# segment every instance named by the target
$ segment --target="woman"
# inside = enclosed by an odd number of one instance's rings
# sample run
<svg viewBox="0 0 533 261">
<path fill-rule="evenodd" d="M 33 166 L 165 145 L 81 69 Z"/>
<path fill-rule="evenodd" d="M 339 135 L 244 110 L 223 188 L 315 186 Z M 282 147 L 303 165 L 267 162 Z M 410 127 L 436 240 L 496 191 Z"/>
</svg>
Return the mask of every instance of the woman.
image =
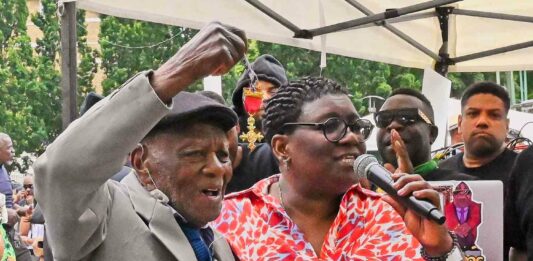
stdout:
<svg viewBox="0 0 533 261">
<path fill-rule="evenodd" d="M 280 88 L 267 105 L 263 125 L 267 140 L 271 141 L 272 150 L 280 163 L 281 174 L 262 180 L 248 190 L 228 195 L 221 214 L 215 223 L 218 230 L 225 234 L 236 256 L 242 260 L 256 260 L 260 259 L 279 260 L 413 260 L 432 257 L 445 257 L 451 252 L 460 258 L 452 239 L 445 227 L 419 217 L 410 210 L 406 210 L 388 196 L 382 197 L 361 187 L 353 170 L 354 159 L 366 151 L 364 140 L 370 135 L 372 125 L 368 121 L 360 119 L 345 89 L 333 81 L 321 78 L 303 78 Z M 416 197 L 428 199 L 438 204 L 438 194 L 419 176 L 414 175 L 394 174 L 400 195 L 412 194 Z M 425 248 L 420 251 L 420 244 Z"/>
</svg>

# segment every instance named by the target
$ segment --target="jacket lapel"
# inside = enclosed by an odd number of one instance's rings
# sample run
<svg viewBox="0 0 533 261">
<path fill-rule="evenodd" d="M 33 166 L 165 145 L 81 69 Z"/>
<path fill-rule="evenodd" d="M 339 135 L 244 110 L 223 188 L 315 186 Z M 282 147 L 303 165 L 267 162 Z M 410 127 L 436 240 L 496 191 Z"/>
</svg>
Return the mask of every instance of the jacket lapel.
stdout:
<svg viewBox="0 0 533 261">
<path fill-rule="evenodd" d="M 214 235 L 213 248 L 214 256 L 216 260 L 235 260 L 231 249 L 229 245 L 225 239 L 224 236 L 214 229 L 213 228 Z"/>
<path fill-rule="evenodd" d="M 160 240 L 163 245 L 174 255 L 177 260 L 196 260 L 196 257 L 190 244 L 175 219 L 170 208 L 170 207 L 163 205 L 154 198 L 142 187 L 133 171 L 120 182 L 127 186 L 131 201 L 135 210 L 143 219 L 148 221 L 149 228 L 154 236 Z"/>
</svg>

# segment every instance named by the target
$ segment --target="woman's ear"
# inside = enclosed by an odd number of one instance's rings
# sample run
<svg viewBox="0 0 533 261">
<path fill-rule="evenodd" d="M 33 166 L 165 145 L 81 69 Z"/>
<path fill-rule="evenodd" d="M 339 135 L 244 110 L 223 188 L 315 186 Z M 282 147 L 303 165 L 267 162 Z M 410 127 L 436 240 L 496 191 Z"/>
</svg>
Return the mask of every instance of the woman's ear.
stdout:
<svg viewBox="0 0 533 261">
<path fill-rule="evenodd" d="M 288 139 L 287 135 L 281 134 L 277 134 L 272 137 L 271 144 L 272 149 L 273 153 L 280 163 L 281 161 L 285 159 L 289 158 Z"/>
</svg>

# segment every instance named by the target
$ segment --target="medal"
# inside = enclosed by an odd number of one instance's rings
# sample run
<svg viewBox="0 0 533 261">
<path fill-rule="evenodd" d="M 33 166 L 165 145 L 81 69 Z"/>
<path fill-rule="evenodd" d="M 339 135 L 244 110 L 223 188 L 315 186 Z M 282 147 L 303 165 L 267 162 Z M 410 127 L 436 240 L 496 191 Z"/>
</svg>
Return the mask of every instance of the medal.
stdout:
<svg viewBox="0 0 533 261">
<path fill-rule="evenodd" d="M 243 102 L 245 111 L 247 112 L 249 116 L 247 120 L 247 126 L 248 132 L 244 133 L 239 136 L 242 140 L 248 142 L 248 148 L 251 150 L 255 149 L 255 142 L 259 142 L 265 137 L 258 131 L 256 131 L 255 124 L 255 114 L 259 112 L 263 101 L 263 92 L 256 89 L 256 85 L 258 80 L 257 76 L 251 67 L 245 55 L 244 59 L 245 65 L 248 68 L 250 80 L 250 87 L 243 88 Z"/>
</svg>

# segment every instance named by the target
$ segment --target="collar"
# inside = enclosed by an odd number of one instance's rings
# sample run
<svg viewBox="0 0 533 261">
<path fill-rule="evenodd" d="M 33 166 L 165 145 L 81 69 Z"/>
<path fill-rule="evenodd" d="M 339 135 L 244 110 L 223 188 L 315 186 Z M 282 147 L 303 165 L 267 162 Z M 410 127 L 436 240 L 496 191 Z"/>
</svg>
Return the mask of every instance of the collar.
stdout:
<svg viewBox="0 0 533 261">
<path fill-rule="evenodd" d="M 417 166 L 414 168 L 414 172 L 415 174 L 419 174 L 423 176 L 437 169 L 438 169 L 438 164 L 436 160 L 431 160 Z"/>
</svg>

